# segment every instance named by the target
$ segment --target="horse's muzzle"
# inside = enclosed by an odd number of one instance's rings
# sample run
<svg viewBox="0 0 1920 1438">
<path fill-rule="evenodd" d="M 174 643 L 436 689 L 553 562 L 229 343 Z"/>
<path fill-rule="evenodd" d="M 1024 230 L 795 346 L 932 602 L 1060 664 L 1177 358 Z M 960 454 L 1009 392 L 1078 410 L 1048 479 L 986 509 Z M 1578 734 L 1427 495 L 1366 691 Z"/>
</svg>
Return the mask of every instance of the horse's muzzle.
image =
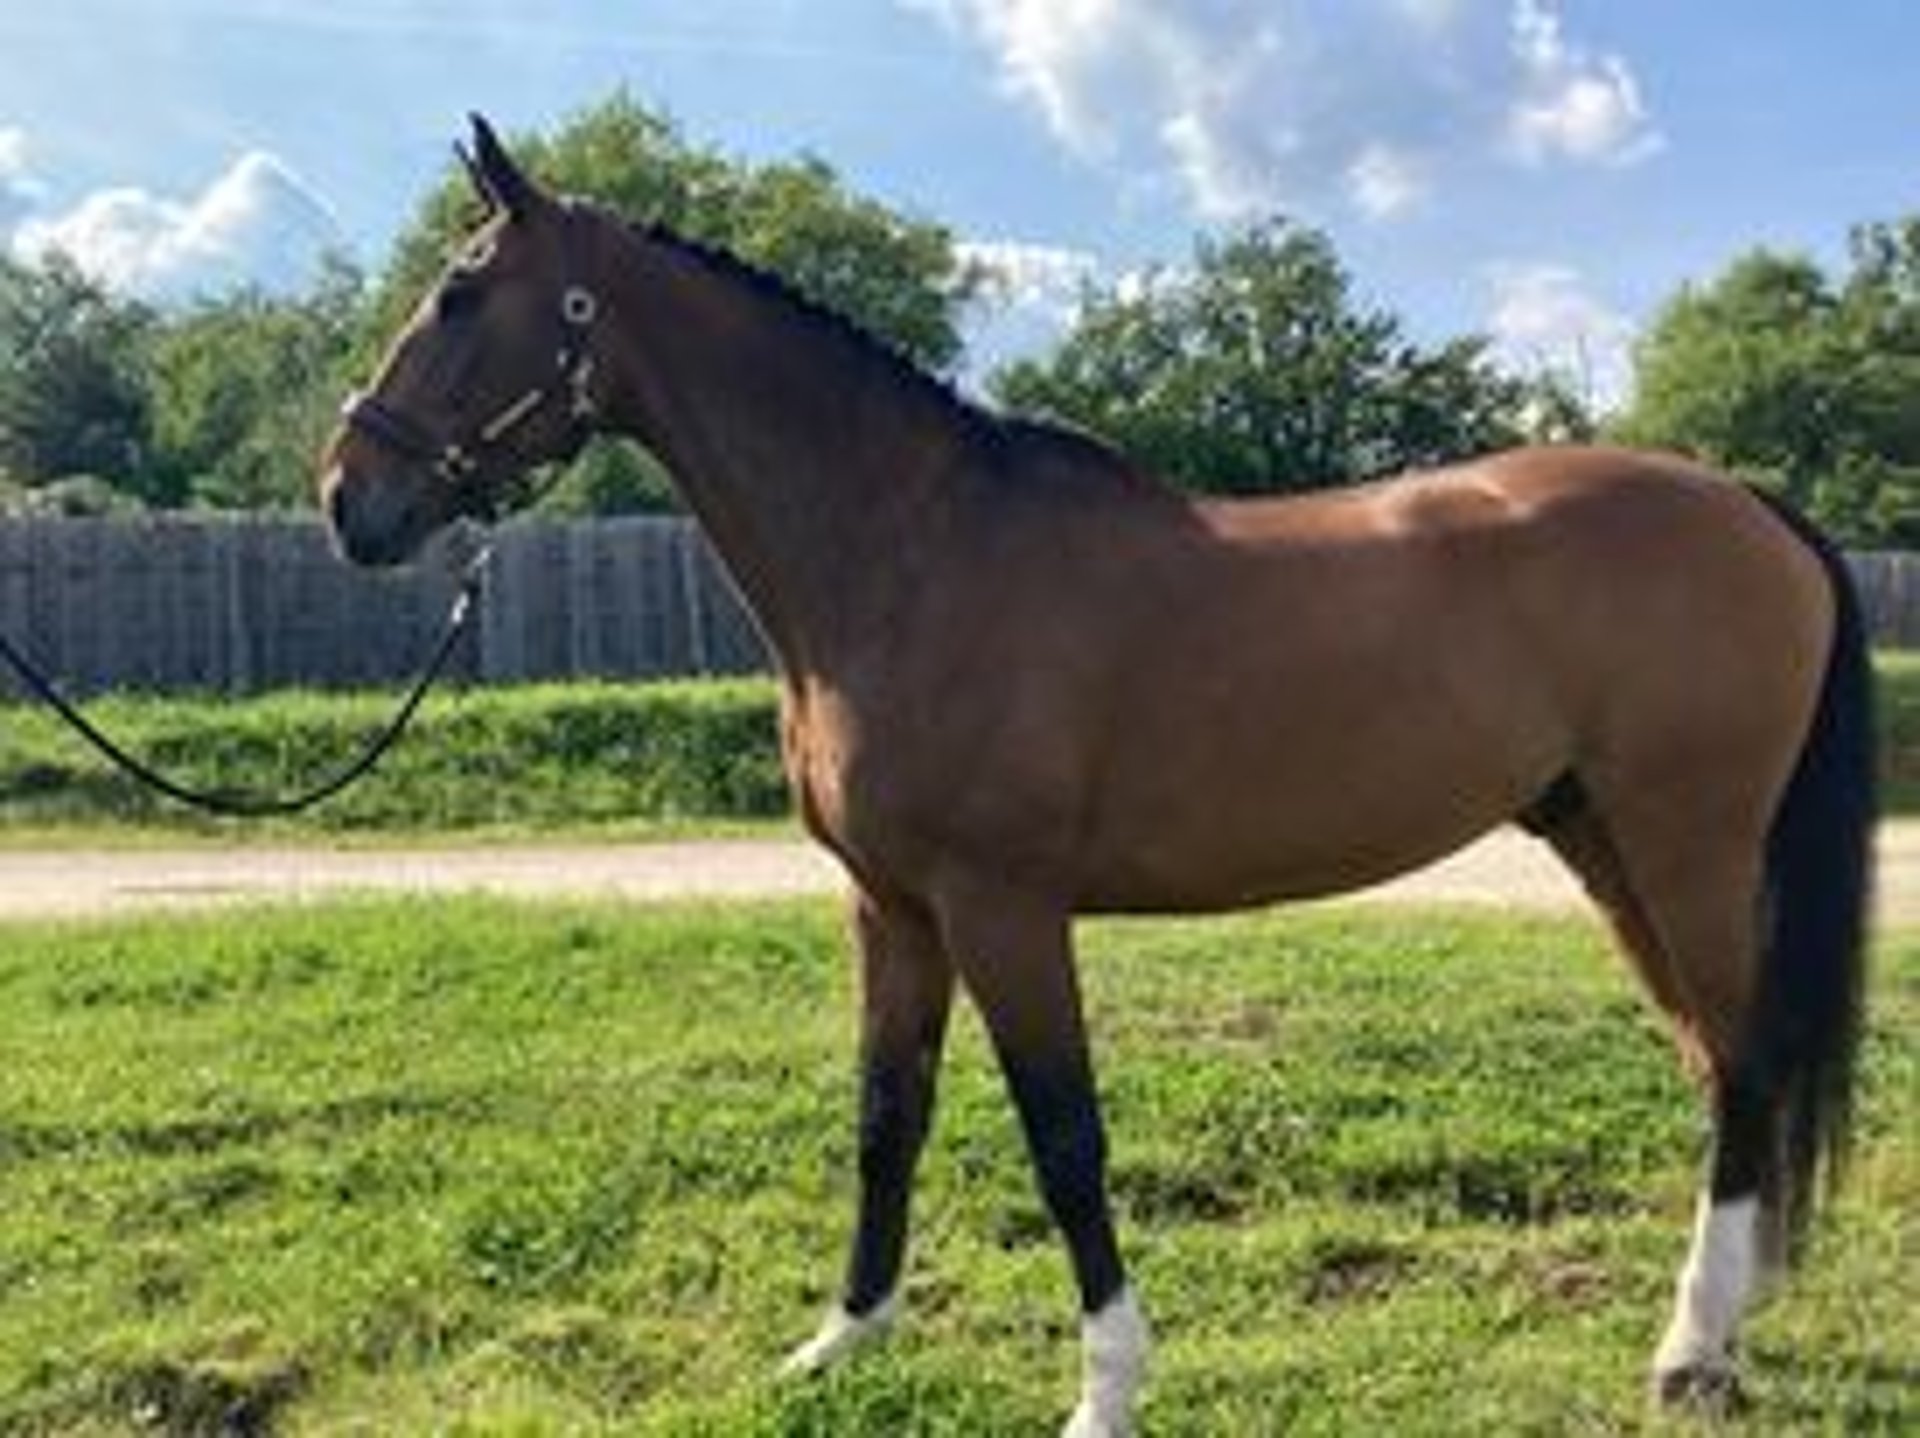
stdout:
<svg viewBox="0 0 1920 1438">
<path fill-rule="evenodd" d="M 337 551 L 348 561 L 361 566 L 386 568 L 401 564 L 412 556 L 424 536 L 415 532 L 418 526 L 408 521 L 406 506 L 375 490 L 363 480 L 336 466 L 321 483 L 322 503 Z"/>
</svg>

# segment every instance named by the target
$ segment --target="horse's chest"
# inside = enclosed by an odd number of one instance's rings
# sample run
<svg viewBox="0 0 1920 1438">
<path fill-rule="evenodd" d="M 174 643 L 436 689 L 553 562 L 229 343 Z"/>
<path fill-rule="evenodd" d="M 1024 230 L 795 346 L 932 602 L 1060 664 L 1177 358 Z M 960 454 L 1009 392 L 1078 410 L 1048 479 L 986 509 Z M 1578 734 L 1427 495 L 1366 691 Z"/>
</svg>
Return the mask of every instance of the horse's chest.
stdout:
<svg viewBox="0 0 1920 1438">
<path fill-rule="evenodd" d="M 830 701 L 790 702 L 783 730 L 785 760 L 800 814 L 811 835 L 835 852 L 861 880 L 909 889 L 937 865 L 985 849 L 1007 857 L 1028 850 L 1060 828 L 1046 818 L 1058 805 L 1039 803 L 1058 787 L 1024 771 L 1040 746 L 1024 746 L 1013 756 L 1001 735 L 943 721 L 945 716 L 903 702 L 871 712 Z"/>
<path fill-rule="evenodd" d="M 790 695 L 783 707 L 781 730 L 782 759 L 800 816 L 810 832 L 827 843 L 844 828 L 846 800 L 844 743 L 834 726 L 821 720 L 812 704 Z"/>
<path fill-rule="evenodd" d="M 884 771 L 896 758 L 859 719 L 858 715 L 835 697 L 804 696 L 789 699 L 783 721 L 783 753 L 788 776 L 802 819 L 811 834 L 857 867 L 860 850 L 871 846 L 884 830 L 887 813 L 897 802 L 901 785 Z"/>
</svg>

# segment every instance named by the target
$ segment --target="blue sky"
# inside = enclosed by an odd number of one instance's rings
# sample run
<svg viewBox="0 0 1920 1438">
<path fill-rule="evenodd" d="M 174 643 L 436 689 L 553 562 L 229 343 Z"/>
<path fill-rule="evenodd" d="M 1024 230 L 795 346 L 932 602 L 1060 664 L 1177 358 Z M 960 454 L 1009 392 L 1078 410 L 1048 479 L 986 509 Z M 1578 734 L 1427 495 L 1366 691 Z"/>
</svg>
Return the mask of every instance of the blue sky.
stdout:
<svg viewBox="0 0 1920 1438">
<path fill-rule="evenodd" d="M 547 125 L 619 85 L 673 114 L 693 138 L 755 158 L 816 152 L 861 189 L 944 222 L 1007 267 L 1006 310 L 980 330 L 983 348 L 1032 342 L 1061 321 L 1080 278 L 1181 261 L 1196 231 L 1280 210 L 1330 230 L 1364 294 L 1404 314 L 1422 335 L 1492 332 L 1516 366 L 1547 359 L 1583 368 L 1603 396 L 1622 388 L 1625 345 L 1666 295 L 1757 242 L 1838 258 L 1849 224 L 1920 211 L 1920 7 L 1906 0 L 1676 4 L 1666 0 L 635 0 L 0 0 L 0 242 L 29 255 L 60 245 L 112 283 L 163 297 L 250 277 L 285 283 L 329 240 L 376 264 L 473 107 L 514 129 Z"/>
</svg>

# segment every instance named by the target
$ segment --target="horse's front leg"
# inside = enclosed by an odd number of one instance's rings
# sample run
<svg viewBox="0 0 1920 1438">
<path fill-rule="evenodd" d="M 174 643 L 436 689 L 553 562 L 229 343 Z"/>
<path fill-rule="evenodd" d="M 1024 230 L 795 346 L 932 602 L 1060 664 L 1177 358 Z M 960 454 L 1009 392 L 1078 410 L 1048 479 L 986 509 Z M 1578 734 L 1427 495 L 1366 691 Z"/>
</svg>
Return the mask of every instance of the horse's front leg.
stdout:
<svg viewBox="0 0 1920 1438">
<path fill-rule="evenodd" d="M 930 921 L 909 907 L 861 895 L 854 902 L 854 930 L 860 961 L 863 1007 L 857 1222 L 843 1293 L 814 1336 L 787 1358 L 783 1371 L 797 1375 L 818 1372 L 884 1334 L 896 1314 L 914 1168 L 928 1132 L 939 1065 L 954 986 L 954 974 Z"/>
<path fill-rule="evenodd" d="M 1069 915 L 1063 906 L 995 886 L 965 886 L 944 896 L 939 910 L 947 947 L 984 1019 L 1018 1111 L 1043 1198 L 1067 1241 L 1082 1304 L 1083 1378 L 1080 1400 L 1065 1430 L 1069 1438 L 1115 1438 L 1132 1432 L 1135 1401 L 1144 1375 L 1148 1345 L 1147 1327 L 1126 1281 L 1109 1211 L 1105 1173 L 1106 1147 L 1070 943 Z"/>
</svg>

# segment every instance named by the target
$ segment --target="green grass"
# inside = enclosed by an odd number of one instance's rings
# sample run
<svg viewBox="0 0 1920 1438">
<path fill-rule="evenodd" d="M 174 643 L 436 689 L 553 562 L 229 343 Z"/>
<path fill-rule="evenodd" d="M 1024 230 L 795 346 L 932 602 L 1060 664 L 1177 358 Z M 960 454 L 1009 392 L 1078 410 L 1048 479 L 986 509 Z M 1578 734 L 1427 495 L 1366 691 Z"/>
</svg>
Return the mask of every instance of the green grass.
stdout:
<svg viewBox="0 0 1920 1438">
<path fill-rule="evenodd" d="M 430 698 L 409 735 L 371 778 L 302 819 L 265 826 L 276 838 L 432 835 L 658 834 L 721 823 L 754 825 L 778 821 L 789 813 L 777 749 L 775 689 L 768 679 L 639 684 L 588 683 L 450 692 Z M 164 769 L 201 786 L 291 790 L 337 769 L 382 725 L 396 701 L 385 694 L 283 693 L 242 700 L 111 696 L 87 707 L 114 736 Z M 211 821 L 149 794 L 109 768 L 41 708 L 12 704 L 0 716 L 0 844 L 150 843 L 190 837 L 251 841 L 263 827 Z M 1920 814 L 1920 654 L 1881 655 L 1883 759 L 1889 813 Z"/>
<path fill-rule="evenodd" d="M 1069 1403 L 1077 1358 L 1065 1261 L 1034 1199 L 1008 1107 L 971 1018 L 960 1025 L 921 1189 L 906 1327 L 891 1347 L 822 1384 L 781 1387 L 768 1371 L 830 1296 L 850 1215 L 853 1010 L 838 918 L 824 905 L 655 909 L 424 900 L 7 930 L 0 966 L 0 1432 L 859 1434 L 1045 1433 Z M 1218 921 L 1090 925 L 1083 942 L 1126 1246 L 1161 1340 L 1145 1416 L 1148 1434 L 1602 1433 L 1640 1430 L 1642 1372 L 1685 1240 L 1700 1125 L 1659 1032 L 1589 925 L 1541 919 L 1325 909 Z M 1897 936 L 1878 965 L 1860 1153 L 1852 1186 L 1799 1282 L 1751 1328 L 1753 1416 L 1728 1432 L 1913 1432 L 1920 1418 L 1920 938 Z"/>
</svg>

